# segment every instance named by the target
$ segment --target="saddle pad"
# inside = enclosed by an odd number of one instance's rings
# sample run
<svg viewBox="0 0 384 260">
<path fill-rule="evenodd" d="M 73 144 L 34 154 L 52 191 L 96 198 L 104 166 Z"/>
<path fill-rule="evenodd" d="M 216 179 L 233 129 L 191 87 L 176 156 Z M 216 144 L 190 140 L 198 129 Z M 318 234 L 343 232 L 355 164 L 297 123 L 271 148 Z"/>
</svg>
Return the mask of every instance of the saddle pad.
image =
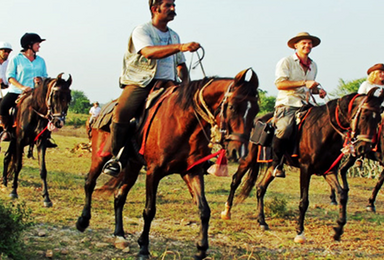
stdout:
<svg viewBox="0 0 384 260">
<path fill-rule="evenodd" d="M 114 100 L 110 102 L 103 106 L 98 117 L 97 118 L 90 126 L 91 128 L 102 129 L 105 131 L 109 132 L 110 131 L 110 127 L 109 127 L 112 120 L 113 111 L 116 105 L 118 104 L 117 100 Z"/>
</svg>

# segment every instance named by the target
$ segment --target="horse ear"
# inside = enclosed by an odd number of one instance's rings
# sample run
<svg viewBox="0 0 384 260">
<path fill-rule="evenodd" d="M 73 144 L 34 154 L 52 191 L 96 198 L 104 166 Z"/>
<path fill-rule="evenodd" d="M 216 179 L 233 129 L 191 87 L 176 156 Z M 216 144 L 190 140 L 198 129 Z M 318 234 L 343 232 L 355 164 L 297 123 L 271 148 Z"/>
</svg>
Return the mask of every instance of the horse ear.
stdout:
<svg viewBox="0 0 384 260">
<path fill-rule="evenodd" d="M 68 82 L 68 86 L 70 86 L 72 82 L 72 77 L 70 73 L 69 76 L 69 77 L 67 81 Z"/>
<path fill-rule="evenodd" d="M 376 91 L 378 88 L 379 87 L 375 87 L 371 89 L 370 89 L 368 93 L 367 92 L 367 96 L 373 96 Z"/>
<path fill-rule="evenodd" d="M 259 85 L 259 82 L 257 74 L 251 69 L 252 73 L 251 80 L 250 78 L 250 83 L 257 87 L 258 89 Z"/>
<path fill-rule="evenodd" d="M 234 81 L 235 81 L 235 85 L 238 85 L 236 84 L 241 83 L 245 81 L 245 77 L 248 71 L 251 70 L 252 70 L 253 73 L 253 70 L 251 68 L 247 68 L 249 69 L 246 69 L 242 71 L 237 74 Z M 253 76 L 253 74 L 251 79 L 252 81 Z M 257 81 L 258 83 L 258 80 Z"/>
<path fill-rule="evenodd" d="M 60 79 L 62 79 L 62 75 L 65 73 L 60 73 L 57 77 L 58 81 Z"/>
</svg>

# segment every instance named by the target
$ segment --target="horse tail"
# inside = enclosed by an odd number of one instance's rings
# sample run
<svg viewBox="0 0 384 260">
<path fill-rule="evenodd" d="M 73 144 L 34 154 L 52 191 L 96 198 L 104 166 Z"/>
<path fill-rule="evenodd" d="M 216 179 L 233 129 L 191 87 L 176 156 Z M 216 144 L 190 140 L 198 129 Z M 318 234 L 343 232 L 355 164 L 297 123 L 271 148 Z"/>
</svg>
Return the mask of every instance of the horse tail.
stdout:
<svg viewBox="0 0 384 260">
<path fill-rule="evenodd" d="M 102 187 L 95 189 L 95 195 L 104 195 L 108 196 L 112 195 L 122 182 L 124 177 L 124 172 L 122 172 L 116 177 L 111 177 Z"/>
<path fill-rule="evenodd" d="M 252 143 L 250 143 L 249 148 L 249 152 L 245 159 L 242 161 L 240 163 L 238 171 L 247 171 L 247 174 L 244 182 L 241 187 L 241 189 L 237 198 L 236 199 L 236 203 L 240 203 L 244 201 L 245 199 L 249 197 L 250 193 L 255 186 L 259 174 L 259 170 L 260 164 L 257 160 L 258 154 L 258 145 L 256 145 Z"/>
<path fill-rule="evenodd" d="M 256 171 L 255 171 L 251 168 L 248 172 L 244 182 L 241 187 L 241 189 L 237 198 L 236 199 L 236 204 L 240 204 L 241 203 L 247 198 L 250 196 L 250 193 L 255 186 L 258 175 Z"/>
</svg>

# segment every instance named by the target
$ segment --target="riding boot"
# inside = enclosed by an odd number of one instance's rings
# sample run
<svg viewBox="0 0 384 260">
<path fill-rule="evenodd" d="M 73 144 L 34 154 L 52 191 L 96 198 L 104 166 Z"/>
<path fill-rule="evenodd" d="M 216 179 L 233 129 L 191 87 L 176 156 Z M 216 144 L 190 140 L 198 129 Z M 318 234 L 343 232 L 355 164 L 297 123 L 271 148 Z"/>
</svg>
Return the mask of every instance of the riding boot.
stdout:
<svg viewBox="0 0 384 260">
<path fill-rule="evenodd" d="M 1 116 L 0 114 L 0 125 L 4 126 L 3 127 L 3 130 L 1 134 L 1 141 L 10 141 L 11 139 L 10 134 L 8 130 L 9 124 L 10 119 L 9 116 L 4 116 L 6 115 Z"/>
<path fill-rule="evenodd" d="M 47 148 L 56 148 L 57 146 L 57 145 L 53 140 L 51 137 L 51 132 L 49 132 L 49 134 L 48 138 L 47 138 L 45 143 Z"/>
<path fill-rule="evenodd" d="M 122 170 L 125 166 L 128 160 L 127 156 L 127 152 L 125 146 L 130 137 L 129 128 L 130 125 L 126 123 L 118 123 L 112 122 L 111 127 L 111 150 L 113 157 L 104 165 L 103 169 L 103 173 L 107 174 L 113 177 L 117 177 Z"/>
<path fill-rule="evenodd" d="M 285 139 L 280 139 L 275 136 L 273 140 L 272 147 L 272 152 L 273 158 L 272 165 L 274 169 L 273 174 L 274 178 L 275 177 L 285 178 L 285 172 L 283 167 L 285 158 L 285 151 L 287 143 Z"/>
</svg>

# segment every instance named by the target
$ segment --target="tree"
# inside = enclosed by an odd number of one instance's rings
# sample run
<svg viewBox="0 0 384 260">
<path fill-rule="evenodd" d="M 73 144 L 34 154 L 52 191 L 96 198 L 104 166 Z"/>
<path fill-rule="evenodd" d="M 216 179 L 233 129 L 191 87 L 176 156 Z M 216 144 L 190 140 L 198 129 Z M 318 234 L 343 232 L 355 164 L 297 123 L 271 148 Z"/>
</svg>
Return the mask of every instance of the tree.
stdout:
<svg viewBox="0 0 384 260">
<path fill-rule="evenodd" d="M 273 112 L 276 99 L 276 97 L 272 96 L 267 96 L 267 91 L 259 90 L 260 109 L 260 111 L 258 114 L 258 116 L 260 116 L 270 112 Z"/>
<path fill-rule="evenodd" d="M 73 112 L 77 114 L 88 114 L 89 110 L 92 105 L 90 102 L 90 101 L 86 96 L 83 91 L 73 90 L 71 92 L 72 99 L 69 107 L 69 111 Z"/>
<path fill-rule="evenodd" d="M 361 79 L 357 79 L 350 81 L 346 81 L 342 79 L 339 79 L 339 84 L 337 88 L 334 92 L 330 93 L 330 95 L 335 97 L 339 97 L 352 93 L 357 93 L 360 86 L 366 79 L 367 78 L 359 78 Z"/>
</svg>

